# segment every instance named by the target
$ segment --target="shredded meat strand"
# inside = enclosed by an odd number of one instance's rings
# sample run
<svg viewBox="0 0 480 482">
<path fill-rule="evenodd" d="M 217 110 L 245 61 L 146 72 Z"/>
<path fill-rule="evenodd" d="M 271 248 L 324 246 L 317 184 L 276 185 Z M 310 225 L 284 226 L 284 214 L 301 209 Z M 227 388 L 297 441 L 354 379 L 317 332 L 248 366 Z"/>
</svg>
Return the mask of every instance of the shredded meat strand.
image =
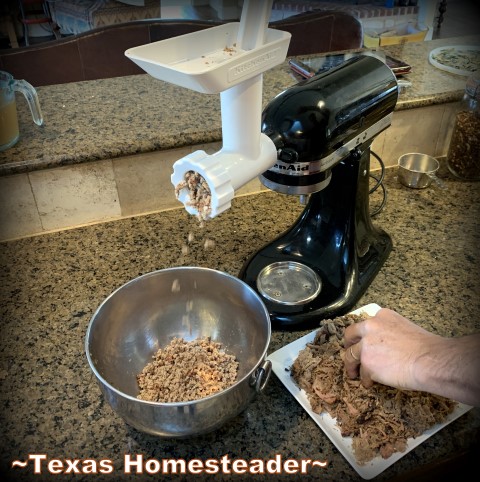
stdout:
<svg viewBox="0 0 480 482">
<path fill-rule="evenodd" d="M 211 211 L 211 192 L 207 182 L 198 172 L 192 171 L 187 171 L 184 176 L 184 179 L 175 186 L 175 196 L 178 198 L 182 190 L 187 189 L 189 197 L 189 200 L 186 204 L 193 207 L 197 210 L 199 220 L 206 220 L 210 217 Z"/>
<path fill-rule="evenodd" d="M 344 437 L 352 437 L 352 447 L 358 464 L 364 465 L 379 455 L 385 459 L 397 452 L 402 452 L 406 450 L 408 438 L 415 438 L 434 425 L 443 422 L 456 406 L 456 402 L 423 392 L 400 390 L 376 383 L 372 387 L 367 389 L 357 380 L 349 379 L 345 372 L 343 359 L 344 355 L 343 333 L 346 327 L 352 323 L 365 319 L 367 315 L 354 315 L 350 314 L 330 320 L 324 320 L 316 334 L 313 343 L 308 344 L 299 354 L 291 368 L 291 375 L 300 388 L 306 392 L 313 411 L 317 413 L 327 412 L 335 419 Z"/>
</svg>

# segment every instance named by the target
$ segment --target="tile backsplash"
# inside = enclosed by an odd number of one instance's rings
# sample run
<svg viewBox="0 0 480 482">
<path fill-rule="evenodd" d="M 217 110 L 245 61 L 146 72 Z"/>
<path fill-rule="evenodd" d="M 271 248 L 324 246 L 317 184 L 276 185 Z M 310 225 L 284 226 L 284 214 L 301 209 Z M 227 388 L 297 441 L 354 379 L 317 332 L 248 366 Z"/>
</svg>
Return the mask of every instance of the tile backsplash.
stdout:
<svg viewBox="0 0 480 482">
<path fill-rule="evenodd" d="M 222 145 L 218 142 L 164 151 L 160 151 L 81 164 L 0 177 L 0 240 L 7 240 L 128 217 L 182 207 L 176 199 L 170 180 L 172 164 L 178 159 L 196 150 L 204 150 L 208 153 L 216 152 Z M 392 125 L 373 141 L 372 150 L 382 158 L 387 167 L 395 166 L 399 156 L 407 152 L 421 152 L 439 157 L 446 154 L 458 103 L 451 103 L 394 112 Z M 265 189 L 257 178 L 238 190 L 237 195 L 251 194 Z M 372 160 L 372 169 L 377 169 L 377 163 Z"/>
</svg>

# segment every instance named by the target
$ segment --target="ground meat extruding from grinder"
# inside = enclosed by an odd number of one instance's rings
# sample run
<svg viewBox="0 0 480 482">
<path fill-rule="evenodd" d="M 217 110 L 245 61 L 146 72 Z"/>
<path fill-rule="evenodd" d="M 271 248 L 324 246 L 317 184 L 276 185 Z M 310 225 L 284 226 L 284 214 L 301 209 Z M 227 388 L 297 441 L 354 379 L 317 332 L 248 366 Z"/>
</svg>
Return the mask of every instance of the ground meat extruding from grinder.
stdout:
<svg viewBox="0 0 480 482">
<path fill-rule="evenodd" d="M 208 219 L 211 213 L 211 192 L 207 182 L 205 180 L 198 172 L 189 171 L 185 173 L 184 180 L 177 184 L 175 190 L 176 197 L 178 198 L 181 190 L 187 189 L 189 193 L 189 200 L 186 204 L 193 207 L 197 210 L 199 219 L 204 220 Z"/>
<path fill-rule="evenodd" d="M 238 370 L 238 363 L 233 355 L 229 355 L 222 351 L 221 344 L 213 341 L 208 337 L 187 342 L 181 338 L 175 338 L 164 348 L 157 351 L 150 362 L 137 377 L 140 391 L 137 398 L 144 400 L 158 402 L 182 402 L 200 399 L 218 392 L 227 388 L 235 383 Z"/>
<path fill-rule="evenodd" d="M 291 368 L 291 375 L 296 382 L 307 394 L 313 411 L 317 413 L 328 412 L 337 422 L 343 436 L 351 436 L 353 449 L 358 464 L 363 465 L 379 455 L 386 459 L 396 452 L 406 450 L 407 439 L 421 434 L 430 427 L 443 421 L 447 415 L 455 409 L 456 402 L 437 396 L 421 392 L 400 390 L 376 383 L 372 388 L 367 389 L 357 380 L 351 380 L 346 376 L 343 359 L 343 334 L 346 326 L 366 318 L 363 316 L 350 314 L 330 320 L 324 320 L 312 343 L 307 345 L 299 354 Z"/>
</svg>

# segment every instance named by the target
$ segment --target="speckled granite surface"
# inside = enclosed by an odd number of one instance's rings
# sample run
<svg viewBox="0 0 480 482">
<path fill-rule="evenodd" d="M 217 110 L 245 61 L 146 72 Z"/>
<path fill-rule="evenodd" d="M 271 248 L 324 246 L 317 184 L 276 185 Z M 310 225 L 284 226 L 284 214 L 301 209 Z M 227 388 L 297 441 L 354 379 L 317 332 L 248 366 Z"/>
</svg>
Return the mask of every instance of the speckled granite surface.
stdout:
<svg viewBox="0 0 480 482">
<path fill-rule="evenodd" d="M 408 43 L 401 45 L 386 46 L 385 51 L 395 58 L 403 60 L 412 66 L 412 71 L 404 78 L 412 82 L 412 86 L 406 89 L 401 96 L 397 105 L 397 110 L 415 107 L 421 107 L 460 100 L 463 95 L 466 81 L 466 77 L 461 76 L 441 70 L 431 65 L 428 60 L 430 52 L 438 47 L 454 45 L 480 45 L 480 36 L 455 38 L 437 40 L 419 43 Z"/>
<path fill-rule="evenodd" d="M 203 480 L 198 476 L 153 477 L 146 475 L 121 476 L 123 454 L 142 454 L 147 458 L 219 458 L 226 454 L 232 458 L 272 458 L 276 454 L 297 459 L 305 458 L 329 461 L 329 466 L 301 477 L 301 481 L 356 481 L 361 479 L 334 446 L 273 375 L 263 393 L 254 400 L 245 412 L 214 433 L 190 440 L 163 440 L 140 433 L 126 426 L 102 398 L 84 354 L 84 338 L 90 318 L 101 301 L 116 288 L 140 274 L 176 265 L 201 265 L 236 274 L 249 255 L 291 224 L 302 209 L 293 198 L 270 192 L 236 199 L 231 210 L 210 222 L 200 232 L 196 220 L 181 209 L 0 244 L 1 267 L 0 414 L 1 466 L 2 480 L 71 480 L 72 476 L 31 475 L 31 469 L 7 469 L 13 459 L 25 460 L 28 454 L 46 454 L 51 458 L 111 458 L 118 470 L 111 476 L 76 475 L 74 480 Z M 394 249 L 379 274 L 358 304 L 377 303 L 397 310 L 426 328 L 442 335 L 457 336 L 480 330 L 479 232 L 480 222 L 480 184 L 452 181 L 443 166 L 439 176 L 444 178 L 446 189 L 410 190 L 397 184 L 395 169 L 388 170 L 386 180 L 388 199 L 385 210 L 375 218 L 375 223 L 389 232 L 393 239 Z M 430 438 L 375 479 L 384 481 L 410 473 L 472 447 L 479 436 L 480 412 L 474 409 Z M 269 353 L 302 336 L 305 332 L 275 332 L 272 337 Z M 190 231 L 198 232 L 197 243 L 188 256 L 181 258 L 181 247 Z M 201 247 L 203 236 L 216 240 L 215 251 L 204 251 Z M 248 480 L 280 480 L 277 476 L 271 478 L 259 476 Z M 455 479 L 462 480 L 462 467 L 458 465 Z M 374 194 L 371 201 L 372 209 L 379 200 Z M 281 480 L 300 480 L 294 476 L 284 476 Z M 237 477 L 219 477 L 214 480 L 233 480 Z"/>
<path fill-rule="evenodd" d="M 39 129 L 32 121 L 25 101 L 19 97 L 17 103 L 19 114 L 21 137 L 16 146 L 0 154 L 0 175 L 4 175 L 141 153 L 221 140 L 220 95 L 205 95 L 158 81 L 146 75 L 124 77 L 41 87 L 38 92 L 46 123 Z M 411 64 L 413 68 L 408 78 L 413 84 L 400 98 L 397 109 L 405 109 L 455 101 L 461 98 L 466 78 L 438 70 L 428 63 L 428 54 L 432 49 L 443 45 L 480 43 L 480 37 L 440 40 L 386 47 L 385 51 Z M 297 81 L 285 64 L 264 73 L 264 97 L 265 103 L 284 89 Z"/>
</svg>

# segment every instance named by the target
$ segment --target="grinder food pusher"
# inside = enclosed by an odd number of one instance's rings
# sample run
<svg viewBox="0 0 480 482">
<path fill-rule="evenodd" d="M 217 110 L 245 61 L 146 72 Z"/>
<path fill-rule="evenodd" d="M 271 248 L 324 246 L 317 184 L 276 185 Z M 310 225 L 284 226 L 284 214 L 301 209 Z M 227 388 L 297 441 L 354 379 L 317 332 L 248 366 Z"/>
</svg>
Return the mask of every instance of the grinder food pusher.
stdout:
<svg viewBox="0 0 480 482">
<path fill-rule="evenodd" d="M 260 293 L 269 311 L 273 328 L 302 329 L 317 325 L 320 319 L 349 312 L 373 280 L 389 254 L 392 244 L 388 234 L 372 225 L 369 210 L 369 194 L 370 146 L 376 136 L 391 124 L 391 117 L 398 98 L 398 86 L 394 73 L 380 60 L 371 56 L 358 56 L 330 70 L 287 89 L 278 95 L 261 112 L 262 72 L 284 61 L 290 37 L 288 33 L 267 29 L 272 2 L 256 2 L 245 0 L 240 23 L 232 23 L 131 49 L 125 54 L 154 77 L 201 92 L 221 94 L 223 147 L 213 156 L 199 150 L 175 163 L 171 182 L 176 186 L 190 170 L 196 172 L 206 179 L 212 195 L 212 218 L 229 208 L 235 189 L 259 175 L 263 184 L 274 191 L 290 195 L 309 196 L 306 208 L 291 228 L 253 255 L 242 268 L 238 276 Z M 186 188 L 179 198 L 190 212 L 196 214 L 194 206 L 189 206 L 189 194 Z"/>
</svg>

